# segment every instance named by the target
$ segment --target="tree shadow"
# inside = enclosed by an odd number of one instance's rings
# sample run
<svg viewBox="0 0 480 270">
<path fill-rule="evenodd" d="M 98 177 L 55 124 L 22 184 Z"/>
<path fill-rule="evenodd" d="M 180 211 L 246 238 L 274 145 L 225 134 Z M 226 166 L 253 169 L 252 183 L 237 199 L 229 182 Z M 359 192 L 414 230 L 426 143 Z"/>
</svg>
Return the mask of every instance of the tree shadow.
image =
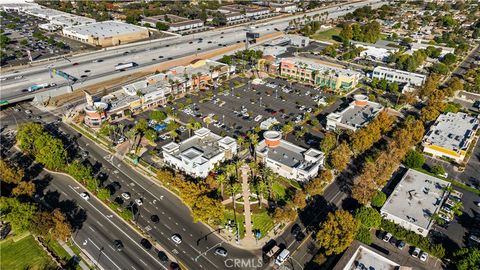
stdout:
<svg viewBox="0 0 480 270">
<path fill-rule="evenodd" d="M 42 197 L 41 197 L 47 206 L 52 209 L 59 208 L 61 212 L 65 214 L 72 228 L 72 231 L 80 230 L 87 217 L 87 214 L 85 210 L 79 207 L 75 200 L 60 200 L 60 193 L 57 191 L 49 191 Z"/>
<path fill-rule="evenodd" d="M 430 233 L 430 240 L 431 238 L 433 244 L 442 244 L 446 251 L 448 257 L 452 256 L 454 252 L 460 248 L 459 245 L 448 236 L 446 234 L 438 232 L 434 230 L 433 229 Z"/>
<path fill-rule="evenodd" d="M 326 220 L 327 214 L 332 211 L 335 211 L 337 207 L 333 204 L 327 201 L 324 197 L 319 195 L 314 195 L 311 199 L 308 205 L 299 212 L 299 218 L 303 225 L 311 230 L 319 230 L 319 224 Z"/>
</svg>

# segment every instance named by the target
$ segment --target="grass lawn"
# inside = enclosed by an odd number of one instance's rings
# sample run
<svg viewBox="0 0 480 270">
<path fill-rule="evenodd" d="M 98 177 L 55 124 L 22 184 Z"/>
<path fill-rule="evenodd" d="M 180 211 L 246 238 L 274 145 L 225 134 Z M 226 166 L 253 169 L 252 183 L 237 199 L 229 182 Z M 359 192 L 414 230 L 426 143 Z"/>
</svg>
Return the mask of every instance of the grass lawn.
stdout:
<svg viewBox="0 0 480 270">
<path fill-rule="evenodd" d="M 49 250 L 53 251 L 55 254 L 63 260 L 66 261 L 68 261 L 71 257 L 65 250 L 58 242 L 53 240 L 49 240 L 47 243 Z"/>
<path fill-rule="evenodd" d="M 37 243 L 30 234 L 22 239 L 15 242 L 10 238 L 1 242 L 0 243 L 1 260 L 0 261 L 0 269 L 18 270 L 27 269 L 44 269 L 48 266 L 53 264 L 49 257 Z"/>
<path fill-rule="evenodd" d="M 257 213 L 252 215 L 253 225 L 253 229 L 259 229 L 261 233 L 261 237 L 259 238 L 262 238 L 273 228 L 274 224 L 273 220 L 268 214 L 266 211 L 262 211 L 261 213 Z"/>
<path fill-rule="evenodd" d="M 241 211 L 243 212 L 239 213 L 237 211 L 236 217 L 237 223 L 239 227 L 240 237 L 241 239 L 244 238 L 245 234 L 244 220 L 243 209 L 242 207 Z M 226 209 L 224 213 L 224 224 L 226 224 L 226 221 L 229 220 L 235 220 L 234 217 L 233 213 L 234 213 L 232 209 Z M 235 230 L 232 232 L 235 233 Z M 239 211 L 239 209 L 236 210 Z"/>
<path fill-rule="evenodd" d="M 311 38 L 322 41 L 334 42 L 338 42 L 333 39 L 333 36 L 338 36 L 341 30 L 341 28 L 337 27 L 335 27 L 328 30 L 322 32 L 318 32 L 311 36 L 309 37 Z"/>
<path fill-rule="evenodd" d="M 286 194 L 286 191 L 284 186 L 277 182 L 275 182 L 272 186 L 272 190 L 274 194 L 275 192 L 275 197 L 281 199 L 285 198 Z"/>
<path fill-rule="evenodd" d="M 298 190 L 301 190 L 301 186 L 300 186 L 299 182 L 296 181 L 291 179 L 283 178 L 282 178 L 287 185 L 289 185 Z"/>
</svg>

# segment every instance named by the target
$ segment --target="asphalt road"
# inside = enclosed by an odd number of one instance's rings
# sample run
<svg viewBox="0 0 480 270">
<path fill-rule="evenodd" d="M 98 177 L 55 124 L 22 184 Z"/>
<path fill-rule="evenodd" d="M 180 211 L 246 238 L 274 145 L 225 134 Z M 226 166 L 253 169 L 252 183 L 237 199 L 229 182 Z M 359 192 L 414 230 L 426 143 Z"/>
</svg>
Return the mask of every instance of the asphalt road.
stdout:
<svg viewBox="0 0 480 270">
<path fill-rule="evenodd" d="M 154 249 L 147 251 L 140 245 L 140 241 L 143 237 L 102 204 L 92 195 L 88 201 L 81 198 L 79 194 L 86 191 L 73 179 L 64 175 L 49 173 L 42 170 L 34 179 L 40 200 L 51 207 L 60 207 L 64 213 L 69 213 L 74 223 L 75 230 L 72 239 L 87 257 L 96 265 L 102 269 L 167 269 L 168 264 L 160 262 Z M 18 124 L 28 121 L 24 112 L 14 113 L 10 111 L 9 118 L 1 118 L 2 125 L 7 125 L 6 129 L 2 128 L 2 136 Z M 113 240 L 121 240 L 124 246 L 123 251 L 116 251 L 113 246 Z M 46 121 L 53 122 L 55 117 L 47 113 L 40 113 Z M 9 156 L 13 156 L 16 152 L 10 148 Z M 2 147 L 7 145 L 2 142 Z M 1 149 L 4 151 L 9 149 Z"/>
<path fill-rule="evenodd" d="M 58 88 L 68 84 L 62 77 L 50 75 L 49 68 L 56 68 L 80 79 L 73 87 L 85 86 L 91 83 L 97 83 L 103 80 L 126 75 L 129 72 L 115 72 L 114 67 L 120 63 L 134 62 L 138 64 L 137 71 L 141 68 L 164 62 L 167 57 L 177 58 L 186 55 L 190 55 L 219 48 L 218 44 L 234 44 L 245 39 L 246 26 L 240 26 L 231 28 L 215 30 L 184 36 L 169 40 L 121 46 L 117 49 L 104 50 L 85 55 L 71 57 L 67 59 L 63 59 L 50 64 L 46 63 L 42 65 L 24 69 L 17 73 L 10 71 L 2 74 L 1 79 L 5 78 L 0 87 L 0 99 L 7 100 L 30 94 L 24 90 L 35 84 L 44 83 L 56 83 Z M 255 29 L 261 36 L 275 32 L 275 28 L 282 30 L 288 27 L 288 22 L 294 18 L 302 17 L 303 14 L 289 17 L 276 19 L 268 22 L 256 24 Z M 363 5 L 370 4 L 375 7 L 380 5 L 382 1 L 374 0 L 369 0 L 359 3 L 351 4 L 346 8 L 340 8 L 334 7 L 308 13 L 309 16 L 318 13 L 329 12 L 329 19 L 341 16 Z M 198 38 L 203 38 L 203 42 L 198 43 Z M 99 59 L 103 62 L 93 62 Z M 18 76 L 23 76 L 22 78 L 14 79 Z M 81 79 L 82 75 L 89 76 Z"/>
<path fill-rule="evenodd" d="M 73 240 L 94 263 L 105 269 L 167 269 L 167 265 L 161 263 L 153 249 L 148 251 L 140 245 L 141 236 L 118 217 L 111 212 L 108 208 L 99 202 L 92 195 L 87 202 L 78 195 L 85 190 L 69 177 L 61 175 L 42 172 L 39 179 L 47 178 L 51 179 L 47 187 L 44 191 L 45 197 L 45 201 L 59 201 L 64 204 L 69 201 L 73 204 L 77 205 L 81 212 L 85 213 L 85 221 L 81 224 L 81 228 L 74 233 Z M 123 251 L 117 251 L 113 246 L 113 240 L 121 240 L 124 246 Z"/>
<path fill-rule="evenodd" d="M 100 148 L 84 137 L 80 137 L 77 141 L 78 146 L 89 152 L 89 159 L 94 165 L 109 176 L 107 183 L 117 180 L 121 185 L 121 190 L 115 193 L 114 198 L 123 192 L 128 192 L 132 195 L 130 201 L 140 197 L 143 201 L 143 205 L 138 207 L 136 212 L 135 221 L 139 228 L 146 232 L 162 246 L 169 253 L 189 269 L 223 269 L 230 259 L 242 259 L 256 261 L 261 259 L 261 251 L 246 251 L 227 244 L 220 238 L 211 232 L 209 228 L 200 223 L 194 223 L 189 210 L 178 198 L 163 188 L 154 184 L 148 179 L 125 164 Z M 10 128 L 15 128 L 15 125 L 27 121 L 24 110 L 15 114 L 10 108 L 7 112 L 3 110 L 2 114 L 8 114 L 1 121 Z M 42 121 L 52 122 L 54 117 L 48 113 L 39 111 L 31 106 L 23 105 L 24 109 L 31 109 L 34 115 L 42 115 Z M 55 128 L 71 136 L 78 136 L 78 133 L 65 124 L 61 123 Z M 229 254 L 227 258 L 216 256 L 213 249 L 219 246 L 226 248 Z M 177 245 L 169 238 L 176 233 L 180 234 L 183 242 Z M 60 192 L 72 192 L 69 186 L 57 186 Z M 158 215 L 160 219 L 159 223 L 155 224 L 150 219 L 153 214 Z M 254 269 L 249 267 L 239 267 L 233 269 Z M 140 237 L 135 242 L 140 244 Z M 147 267 L 139 269 L 152 269 Z M 97 234 L 103 234 L 99 230 Z"/>
<path fill-rule="evenodd" d="M 191 217 L 189 209 L 175 196 L 161 187 L 156 185 L 115 157 L 111 156 L 82 135 L 77 141 L 78 145 L 88 153 L 89 159 L 99 171 L 104 172 L 109 176 L 104 185 L 115 181 L 120 183 L 121 189 L 114 194 L 112 198 L 116 197 L 123 192 L 129 192 L 132 197 L 130 201 L 142 197 L 143 205 L 137 208 L 135 220 L 140 229 L 147 233 L 163 247 L 159 250 L 165 250 L 189 269 L 222 269 L 233 259 L 240 259 L 245 261 L 258 262 L 262 257 L 262 250 L 247 251 L 228 244 L 211 232 L 209 228 L 200 223 L 194 223 Z M 290 269 L 302 269 L 305 263 L 309 261 L 312 256 L 311 250 L 314 243 L 311 238 L 307 238 L 302 242 L 297 242 L 291 234 L 289 226 L 276 240 L 277 244 L 283 245 L 293 252 L 292 257 L 287 264 Z M 32 109 L 34 115 L 41 115 L 43 122 L 52 123 L 56 117 L 47 112 L 41 112 L 31 106 L 23 105 L 23 111 L 14 113 L 12 109 L 0 112 L 4 115 L 1 122 L 10 129 L 16 128 L 17 124 L 28 121 L 24 109 Z M 104 224 L 105 216 L 91 216 L 94 223 L 88 231 L 91 235 L 83 237 L 75 235 L 75 242 L 81 246 L 88 237 L 94 241 L 98 239 L 103 239 L 100 245 L 94 242 L 97 246 L 104 245 L 111 245 L 113 239 L 111 234 L 103 233 L 99 224 Z M 325 190 L 323 203 L 327 206 L 329 201 L 336 205 L 340 206 L 346 194 L 341 191 L 339 186 L 335 181 Z M 52 189 L 68 194 L 68 198 L 79 198 L 74 184 L 56 185 Z M 76 131 L 61 122 L 56 129 L 72 136 L 78 136 Z M 226 248 L 229 253 L 227 258 L 216 256 L 213 252 L 218 245 Z M 169 238 L 175 233 L 181 234 L 183 242 L 177 245 Z M 138 244 L 141 238 L 134 231 L 127 234 Z M 153 223 L 150 219 L 152 215 L 159 215 L 160 223 Z M 254 267 L 237 267 L 232 269 L 259 269 L 258 264 Z M 322 216 L 322 212 L 318 210 L 316 215 L 309 217 L 313 220 Z M 264 264 L 260 269 L 269 269 L 271 265 Z M 92 244 L 89 248 L 94 252 Z M 296 222 L 302 224 L 301 219 Z M 95 204 L 91 198 L 90 203 Z M 122 222 L 114 222 L 118 225 Z M 99 262 L 106 263 L 101 260 L 101 256 Z M 91 208 L 90 212 L 94 212 Z"/>
</svg>

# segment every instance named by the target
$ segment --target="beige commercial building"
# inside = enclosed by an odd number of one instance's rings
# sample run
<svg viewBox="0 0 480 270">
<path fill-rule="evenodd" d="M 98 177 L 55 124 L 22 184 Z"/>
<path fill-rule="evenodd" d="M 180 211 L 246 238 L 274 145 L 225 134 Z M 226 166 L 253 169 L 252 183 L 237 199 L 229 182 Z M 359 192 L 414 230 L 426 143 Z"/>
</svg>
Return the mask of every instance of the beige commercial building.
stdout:
<svg viewBox="0 0 480 270">
<path fill-rule="evenodd" d="M 149 32 L 147 28 L 116 21 L 103 21 L 105 22 L 90 23 L 92 24 L 64 28 L 62 33 L 66 37 L 97 46 L 106 47 L 119 45 L 133 42 L 149 38 Z"/>
</svg>

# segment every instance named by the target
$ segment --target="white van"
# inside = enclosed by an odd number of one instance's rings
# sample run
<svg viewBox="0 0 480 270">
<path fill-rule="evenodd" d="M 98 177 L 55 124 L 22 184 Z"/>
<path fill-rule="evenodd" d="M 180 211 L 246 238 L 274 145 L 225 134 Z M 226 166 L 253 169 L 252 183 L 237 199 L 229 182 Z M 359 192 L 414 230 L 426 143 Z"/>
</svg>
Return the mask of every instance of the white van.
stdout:
<svg viewBox="0 0 480 270">
<path fill-rule="evenodd" d="M 276 257 L 275 264 L 279 266 L 283 264 L 288 258 L 290 254 L 289 250 L 285 249 Z"/>
</svg>

